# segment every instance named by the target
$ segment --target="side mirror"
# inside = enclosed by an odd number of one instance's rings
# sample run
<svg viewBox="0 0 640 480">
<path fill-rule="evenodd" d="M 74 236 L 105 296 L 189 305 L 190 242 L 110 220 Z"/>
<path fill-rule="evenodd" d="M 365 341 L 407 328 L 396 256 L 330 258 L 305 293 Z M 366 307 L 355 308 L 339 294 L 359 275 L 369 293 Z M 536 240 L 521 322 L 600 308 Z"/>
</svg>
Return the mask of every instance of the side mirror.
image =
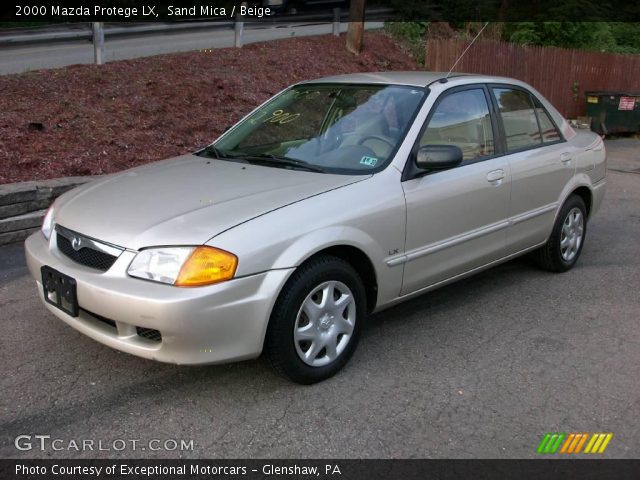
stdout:
<svg viewBox="0 0 640 480">
<path fill-rule="evenodd" d="M 452 145 L 426 145 L 418 149 L 415 162 L 420 169 L 427 170 L 439 170 L 451 168 L 458 166 L 463 161 L 463 153 L 460 147 Z"/>
</svg>

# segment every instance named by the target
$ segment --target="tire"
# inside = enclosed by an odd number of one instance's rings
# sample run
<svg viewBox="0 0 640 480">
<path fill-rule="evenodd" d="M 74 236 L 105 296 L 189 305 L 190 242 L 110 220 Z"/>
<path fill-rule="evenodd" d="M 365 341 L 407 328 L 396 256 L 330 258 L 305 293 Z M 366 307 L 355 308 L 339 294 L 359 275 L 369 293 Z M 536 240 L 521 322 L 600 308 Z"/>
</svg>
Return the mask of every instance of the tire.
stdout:
<svg viewBox="0 0 640 480">
<path fill-rule="evenodd" d="M 362 280 L 353 267 L 342 259 L 327 255 L 323 255 L 311 259 L 298 268 L 284 286 L 273 309 L 265 339 L 265 352 L 273 368 L 279 373 L 300 384 L 312 384 L 329 378 L 342 369 L 356 349 L 366 314 L 366 295 Z"/>
<path fill-rule="evenodd" d="M 582 198 L 574 194 L 566 200 L 557 217 L 551 234 L 546 244 L 534 252 L 534 259 L 541 268 L 553 272 L 565 272 L 572 268 L 578 260 L 583 247 L 587 231 L 587 221 L 586 208 Z"/>
</svg>

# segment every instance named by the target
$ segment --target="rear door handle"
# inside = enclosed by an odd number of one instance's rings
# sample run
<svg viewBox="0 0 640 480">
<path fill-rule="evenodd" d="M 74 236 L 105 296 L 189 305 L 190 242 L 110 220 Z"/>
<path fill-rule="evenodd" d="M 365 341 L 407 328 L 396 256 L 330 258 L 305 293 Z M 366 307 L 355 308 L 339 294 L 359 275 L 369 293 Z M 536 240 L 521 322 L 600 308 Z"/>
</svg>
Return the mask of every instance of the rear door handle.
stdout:
<svg viewBox="0 0 640 480">
<path fill-rule="evenodd" d="M 565 164 L 569 163 L 572 159 L 572 155 L 568 152 L 565 152 L 561 154 L 560 158 L 561 162 Z"/>
<path fill-rule="evenodd" d="M 493 185 L 497 185 L 501 184 L 503 179 L 505 178 L 505 174 L 504 170 L 500 169 L 492 171 L 490 171 L 487 175 L 487 181 Z"/>
</svg>

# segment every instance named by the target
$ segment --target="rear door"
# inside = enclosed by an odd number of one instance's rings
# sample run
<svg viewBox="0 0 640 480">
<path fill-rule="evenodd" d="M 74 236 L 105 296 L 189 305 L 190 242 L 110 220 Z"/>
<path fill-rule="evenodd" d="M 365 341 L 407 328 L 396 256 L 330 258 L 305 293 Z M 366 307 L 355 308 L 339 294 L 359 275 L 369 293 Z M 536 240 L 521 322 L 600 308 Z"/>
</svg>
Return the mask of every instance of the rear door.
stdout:
<svg viewBox="0 0 640 480">
<path fill-rule="evenodd" d="M 435 284 L 491 262 L 504 255 L 508 222 L 510 183 L 509 162 L 495 149 L 496 125 L 488 90 L 482 85 L 476 84 L 447 90 L 436 100 L 413 149 L 413 156 L 420 146 L 435 144 L 459 145 L 463 152 L 463 163 L 455 168 L 406 178 L 407 168 L 414 163 L 414 156 L 408 160 L 403 185 L 407 208 L 407 219 L 404 278 L 401 294 L 406 294 Z"/>
<path fill-rule="evenodd" d="M 575 173 L 575 149 L 562 137 L 561 133 L 539 100 L 527 90 L 518 86 L 498 84 L 490 86 L 496 110 L 499 114 L 499 124 L 504 140 L 504 148 L 511 172 L 510 226 L 507 235 L 507 254 L 512 254 L 544 242 L 550 233 L 563 189 Z"/>
</svg>

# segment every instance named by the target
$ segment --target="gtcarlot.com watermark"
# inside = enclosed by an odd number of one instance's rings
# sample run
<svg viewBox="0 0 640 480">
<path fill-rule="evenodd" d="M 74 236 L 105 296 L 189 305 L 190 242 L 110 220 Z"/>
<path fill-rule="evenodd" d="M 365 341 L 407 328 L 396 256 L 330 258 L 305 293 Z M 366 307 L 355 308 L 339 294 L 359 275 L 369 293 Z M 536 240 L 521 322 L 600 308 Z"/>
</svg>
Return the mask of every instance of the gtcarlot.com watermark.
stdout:
<svg viewBox="0 0 640 480">
<path fill-rule="evenodd" d="M 74 439 L 52 438 L 51 435 L 41 435 L 43 434 L 31 435 L 24 434 L 16 436 L 14 440 L 14 445 L 17 450 L 24 451 L 75 451 L 79 452 L 84 451 L 156 451 L 194 451 L 194 441 L 181 439 L 151 439 L 147 440 L 137 439 L 126 439 L 120 438 L 111 440 L 97 439 Z"/>
</svg>

